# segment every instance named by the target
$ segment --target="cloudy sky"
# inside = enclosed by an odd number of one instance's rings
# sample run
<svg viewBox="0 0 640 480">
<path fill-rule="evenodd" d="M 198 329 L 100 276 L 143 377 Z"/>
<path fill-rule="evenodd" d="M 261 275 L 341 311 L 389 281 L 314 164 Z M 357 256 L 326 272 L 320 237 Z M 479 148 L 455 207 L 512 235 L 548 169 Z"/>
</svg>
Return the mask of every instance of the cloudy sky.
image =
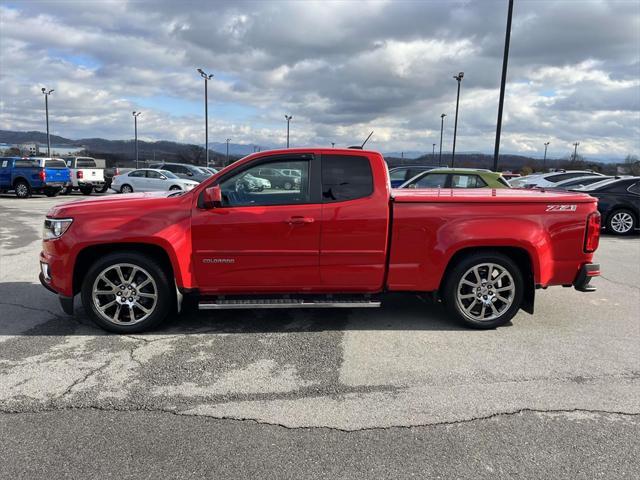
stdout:
<svg viewBox="0 0 640 480">
<path fill-rule="evenodd" d="M 143 139 L 203 143 L 203 81 L 195 70 L 199 66 L 216 76 L 209 84 L 210 140 L 276 146 L 285 143 L 285 113 L 292 114 L 292 145 L 346 145 L 361 141 L 373 129 L 372 147 L 384 151 L 428 151 L 439 140 L 440 114 L 446 112 L 444 150 L 451 149 L 456 88 L 455 73 L 463 71 L 457 151 L 493 151 L 506 17 L 507 1 L 263 1 L 253 2 L 231 1 L 0 1 L 0 129 L 45 130 L 41 87 L 54 88 L 50 103 L 52 133 L 71 138 L 101 137 L 115 139 L 133 137 L 132 110 L 142 110 L 138 130 Z M 551 155 L 565 156 L 579 140 L 580 152 L 590 157 L 640 154 L 640 5 L 639 1 L 516 0 L 515 4 L 502 140 L 503 151 L 537 154 L 549 140 Z"/>
</svg>

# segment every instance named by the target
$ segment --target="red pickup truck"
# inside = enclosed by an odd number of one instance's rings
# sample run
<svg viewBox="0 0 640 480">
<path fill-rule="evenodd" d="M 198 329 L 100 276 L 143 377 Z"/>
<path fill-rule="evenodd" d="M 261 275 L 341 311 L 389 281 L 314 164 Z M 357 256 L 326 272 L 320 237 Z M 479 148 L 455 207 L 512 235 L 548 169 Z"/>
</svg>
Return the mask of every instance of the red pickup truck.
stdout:
<svg viewBox="0 0 640 480">
<path fill-rule="evenodd" d="M 379 307 L 383 293 L 399 291 L 428 294 L 443 302 L 452 316 L 475 328 L 493 328 L 508 322 L 521 308 L 533 314 L 534 290 L 552 285 L 574 286 L 579 291 L 593 291 L 589 279 L 599 274 L 599 266 L 590 262 L 599 243 L 600 221 L 595 199 L 584 194 L 518 189 L 471 189 L 391 190 L 387 165 L 379 152 L 348 149 L 313 149 L 278 150 L 256 153 L 230 165 L 189 192 L 147 193 L 89 199 L 52 207 L 45 220 L 40 280 L 45 287 L 58 294 L 64 311 L 72 315 L 74 295 L 81 294 L 85 311 L 99 326 L 114 332 L 131 333 L 151 328 L 178 310 L 185 295 L 195 298 L 199 309 L 362 307 Z M 283 169 L 301 178 L 292 189 L 267 188 L 260 190 L 247 188 L 262 168 Z"/>
</svg>

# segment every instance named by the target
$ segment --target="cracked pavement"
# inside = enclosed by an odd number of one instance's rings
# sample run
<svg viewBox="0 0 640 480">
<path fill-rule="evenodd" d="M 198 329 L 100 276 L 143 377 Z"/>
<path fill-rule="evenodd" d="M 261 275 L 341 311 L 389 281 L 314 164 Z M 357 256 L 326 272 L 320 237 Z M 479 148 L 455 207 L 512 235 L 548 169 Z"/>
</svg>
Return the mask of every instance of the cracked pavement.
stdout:
<svg viewBox="0 0 640 480">
<path fill-rule="evenodd" d="M 441 308 L 408 295 L 392 295 L 379 310 L 193 312 L 170 318 L 158 331 L 118 337 L 93 327 L 76 300 L 77 317 L 67 317 L 53 296 L 37 282 L 41 224 L 48 207 L 71 198 L 34 198 L 24 201 L 0 195 L 0 455 L 10 461 L 0 478 L 77 477 L 89 475 L 138 478 L 160 475 L 194 477 L 327 478 L 331 477 L 412 478 L 425 476 L 491 478 L 529 477 L 580 478 L 638 478 L 640 422 L 640 238 L 603 237 L 597 256 L 605 276 L 594 281 L 599 291 L 589 295 L 558 287 L 536 292 L 536 314 L 519 313 L 510 325 L 491 331 L 469 331 L 449 321 Z M 109 461 L 108 447 L 124 453 L 117 466 Z M 124 452 L 126 443 L 135 437 L 133 450 Z M 146 439 L 154 448 L 141 448 Z"/>
</svg>

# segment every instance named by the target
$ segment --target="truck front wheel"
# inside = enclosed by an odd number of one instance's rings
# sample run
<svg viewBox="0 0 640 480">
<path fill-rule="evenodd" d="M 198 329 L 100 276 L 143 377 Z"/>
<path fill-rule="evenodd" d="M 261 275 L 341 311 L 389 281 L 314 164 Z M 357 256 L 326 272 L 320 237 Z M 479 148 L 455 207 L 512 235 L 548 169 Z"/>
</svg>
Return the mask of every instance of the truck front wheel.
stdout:
<svg viewBox="0 0 640 480">
<path fill-rule="evenodd" d="M 162 266 L 154 258 L 141 254 L 132 252 L 109 254 L 95 262 L 90 268 L 83 281 L 81 294 L 84 309 L 95 323 L 104 329 L 112 332 L 129 334 L 148 330 L 161 323 L 173 309 L 175 298 L 168 275 Z"/>
<path fill-rule="evenodd" d="M 522 273 L 514 261 L 509 257 L 498 252 L 482 252 L 466 256 L 454 266 L 447 276 L 442 294 L 448 312 L 459 321 L 472 328 L 485 329 L 494 328 L 505 324 L 511 320 L 519 310 L 523 298 L 524 284 Z"/>
</svg>

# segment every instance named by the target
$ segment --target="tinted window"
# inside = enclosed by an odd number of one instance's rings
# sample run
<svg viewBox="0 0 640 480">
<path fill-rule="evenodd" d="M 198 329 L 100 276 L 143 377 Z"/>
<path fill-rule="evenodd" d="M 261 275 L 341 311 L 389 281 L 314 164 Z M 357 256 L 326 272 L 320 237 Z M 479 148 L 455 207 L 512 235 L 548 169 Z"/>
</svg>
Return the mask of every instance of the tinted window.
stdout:
<svg viewBox="0 0 640 480">
<path fill-rule="evenodd" d="M 461 174 L 452 174 L 451 188 L 479 188 L 487 186 L 486 182 L 481 178 L 477 175 Z"/>
<path fill-rule="evenodd" d="M 615 182 L 608 186 L 602 189 L 603 192 L 620 193 L 626 193 L 628 188 L 632 184 L 633 180 L 624 180 Z"/>
<path fill-rule="evenodd" d="M 96 168 L 96 162 L 92 159 L 78 159 L 76 163 L 76 168 Z"/>
<path fill-rule="evenodd" d="M 167 178 L 171 178 L 173 179 L 180 178 L 175 175 L 175 174 L 170 171 L 166 170 L 162 170 L 162 174 L 164 174 Z"/>
<path fill-rule="evenodd" d="M 632 193 L 640 195 L 640 182 L 636 182 L 635 184 L 631 185 L 628 189 L 629 192 Z"/>
<path fill-rule="evenodd" d="M 45 160 L 45 168 L 62 169 L 63 169 L 67 168 L 65 163 L 63 160 L 57 159 L 51 159 L 49 160 Z"/>
<path fill-rule="evenodd" d="M 260 171 L 266 169 L 257 166 L 244 170 L 221 182 L 222 197 L 224 206 L 254 206 L 289 205 L 310 203 L 309 178 L 309 160 L 298 160 L 294 161 L 275 161 L 268 163 L 275 168 L 285 168 L 292 167 L 301 171 L 300 182 L 296 181 L 290 189 L 279 188 L 260 176 Z"/>
<path fill-rule="evenodd" d="M 129 173 L 128 176 L 133 177 L 145 177 L 145 171 L 143 170 L 137 170 Z"/>
<path fill-rule="evenodd" d="M 405 180 L 407 171 L 407 169 L 403 168 L 402 169 L 398 169 L 391 172 L 390 173 L 390 177 L 392 181 L 400 181 Z"/>
<path fill-rule="evenodd" d="M 447 178 L 447 174 L 443 173 L 428 173 L 409 185 L 409 188 L 442 188 L 445 186 Z"/>
<path fill-rule="evenodd" d="M 562 173 L 548 176 L 544 178 L 546 180 L 550 182 L 555 183 L 563 180 L 567 180 L 573 178 L 581 176 L 586 176 L 590 174 L 587 172 L 574 172 L 572 173 Z"/>
<path fill-rule="evenodd" d="M 27 168 L 39 167 L 39 163 L 38 160 L 23 159 L 19 159 L 15 161 L 14 166 L 17 167 L 29 167 Z"/>
<path fill-rule="evenodd" d="M 370 195 L 373 191 L 373 178 L 369 160 L 365 157 L 359 156 L 348 156 L 328 155 L 322 157 L 322 193 L 324 202 L 330 202 L 343 201 L 365 197 Z"/>
</svg>

